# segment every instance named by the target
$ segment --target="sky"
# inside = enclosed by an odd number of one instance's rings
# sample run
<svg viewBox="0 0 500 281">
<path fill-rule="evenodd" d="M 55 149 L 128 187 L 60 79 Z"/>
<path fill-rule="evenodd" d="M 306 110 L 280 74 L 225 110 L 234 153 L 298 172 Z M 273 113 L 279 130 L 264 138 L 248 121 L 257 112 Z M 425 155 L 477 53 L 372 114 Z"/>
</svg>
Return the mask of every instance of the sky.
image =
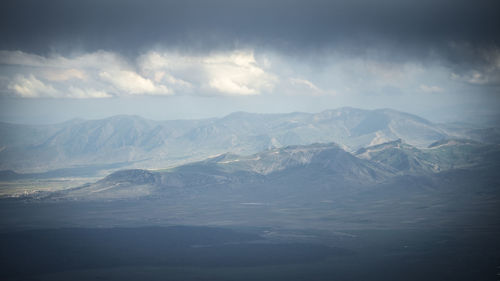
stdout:
<svg viewBox="0 0 500 281">
<path fill-rule="evenodd" d="M 68 1 L 64 0 L 3 0 L 0 5 L 0 121 L 33 124 L 62 122 L 74 118 L 95 119 L 120 114 L 130 114 L 158 120 L 218 117 L 237 111 L 272 113 L 301 111 L 314 112 L 346 106 L 370 109 L 391 108 L 416 114 L 437 122 L 496 122 L 500 114 L 500 5 L 498 1 L 428 0 L 417 1 L 399 0 L 345 0 L 337 1 L 315 0 L 182 0 L 151 1 L 107 0 Z"/>
</svg>

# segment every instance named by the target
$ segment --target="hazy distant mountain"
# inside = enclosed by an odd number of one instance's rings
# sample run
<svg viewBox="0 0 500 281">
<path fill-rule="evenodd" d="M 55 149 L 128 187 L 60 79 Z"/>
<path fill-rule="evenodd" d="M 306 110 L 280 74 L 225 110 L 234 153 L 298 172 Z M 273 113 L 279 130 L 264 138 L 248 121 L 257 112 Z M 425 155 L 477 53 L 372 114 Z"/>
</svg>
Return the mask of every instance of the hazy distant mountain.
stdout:
<svg viewBox="0 0 500 281">
<path fill-rule="evenodd" d="M 375 110 L 363 110 L 351 108 L 342 108 L 314 114 L 302 113 L 278 114 L 257 114 L 238 112 L 219 119 L 160 121 L 147 120 L 136 116 L 117 116 L 100 120 L 74 120 L 56 125 L 32 126 L 0 123 L 0 170 L 12 170 L 24 172 L 37 172 L 70 167 L 124 163 L 128 162 L 129 167 L 144 168 L 165 167 L 202 159 L 212 155 L 229 152 L 244 155 L 249 155 L 266 149 L 297 145 L 334 142 L 349 151 L 355 151 L 359 148 L 394 140 L 401 139 L 406 143 L 418 147 L 424 147 L 439 140 L 455 136 L 459 130 L 445 129 L 422 118 L 409 114 L 387 109 Z"/>
</svg>

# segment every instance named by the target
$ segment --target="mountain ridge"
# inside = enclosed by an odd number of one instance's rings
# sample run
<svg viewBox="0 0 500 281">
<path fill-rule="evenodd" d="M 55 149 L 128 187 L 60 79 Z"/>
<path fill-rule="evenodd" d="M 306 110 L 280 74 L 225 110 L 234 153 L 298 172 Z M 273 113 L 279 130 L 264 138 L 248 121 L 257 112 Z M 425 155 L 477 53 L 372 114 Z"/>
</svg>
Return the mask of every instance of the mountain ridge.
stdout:
<svg viewBox="0 0 500 281">
<path fill-rule="evenodd" d="M 0 124 L 0 169 L 21 172 L 42 172 L 61 168 L 130 162 L 129 168 L 150 168 L 171 166 L 204 159 L 211 155 L 229 152 L 244 155 L 250 155 L 267 149 L 285 147 L 289 145 L 303 145 L 334 142 L 339 144 L 344 150 L 355 151 L 360 148 L 401 138 L 416 147 L 425 147 L 432 143 L 453 136 L 438 125 L 420 117 L 390 109 L 367 110 L 345 107 L 314 113 L 258 114 L 243 112 L 238 112 L 219 118 L 188 120 L 155 121 L 136 116 L 121 115 L 103 119 L 62 123 L 54 125 L 34 126 Z"/>
<path fill-rule="evenodd" d="M 298 188 L 301 193 L 305 187 L 314 187 L 310 192 L 315 192 L 322 189 L 356 190 L 365 186 L 372 186 L 398 180 L 396 178 L 408 179 L 412 177 L 420 181 L 425 179 L 429 180 L 439 173 L 460 169 L 495 165 L 500 157 L 500 146 L 477 144 L 464 150 L 459 144 L 452 147 L 441 147 L 429 149 L 418 149 L 399 140 L 365 148 L 352 155 L 335 143 L 304 145 L 295 145 L 271 149 L 248 156 L 243 156 L 227 153 L 211 157 L 204 160 L 190 163 L 167 169 L 157 170 L 130 169 L 117 171 L 96 182 L 71 190 L 63 191 L 63 197 L 88 198 L 137 198 L 147 196 L 161 196 L 164 192 L 180 191 L 209 192 L 216 190 L 251 190 L 259 186 L 270 192 L 272 190 L 286 193 Z M 450 150 L 457 156 L 447 159 Z"/>
</svg>

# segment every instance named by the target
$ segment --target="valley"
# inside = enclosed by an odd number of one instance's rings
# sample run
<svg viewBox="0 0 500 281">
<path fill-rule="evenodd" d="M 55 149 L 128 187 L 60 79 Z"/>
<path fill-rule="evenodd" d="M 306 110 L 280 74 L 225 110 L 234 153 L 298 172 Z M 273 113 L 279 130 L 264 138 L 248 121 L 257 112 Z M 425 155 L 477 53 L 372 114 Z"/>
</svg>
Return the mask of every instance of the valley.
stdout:
<svg viewBox="0 0 500 281">
<path fill-rule="evenodd" d="M 500 203 L 500 145 L 487 141 L 466 135 L 460 138 L 440 130 L 442 136 L 428 138 L 425 144 L 397 137 L 386 142 L 348 145 L 332 142 L 272 146 L 256 152 L 237 154 L 241 147 L 197 160 L 162 166 L 153 169 L 135 168 L 138 162 L 121 162 L 69 167 L 41 172 L 2 171 L 0 207 L 0 234 L 5 255 L 0 258 L 6 280 L 29 277 L 38 280 L 132 280 L 139 277 L 154 280 L 166 275 L 172 280 L 226 279 L 231 280 L 275 279 L 300 280 L 329 280 L 332 275 L 338 280 L 420 280 L 424 275 L 427 280 L 459 280 L 491 280 L 500 261 L 500 231 L 498 207 Z M 357 136 L 350 132 L 350 141 L 370 138 L 371 131 L 358 123 Z M 218 143 L 218 135 L 206 135 L 207 142 Z M 20 273 L 27 259 L 33 265 Z M 29 249 L 36 249 L 37 255 L 31 257 Z M 346 118 L 345 124 L 359 122 Z M 60 249 L 60 254 L 53 253 L 50 248 Z M 190 235 L 198 235 L 190 242 Z M 380 138 L 380 129 L 374 133 Z"/>
</svg>

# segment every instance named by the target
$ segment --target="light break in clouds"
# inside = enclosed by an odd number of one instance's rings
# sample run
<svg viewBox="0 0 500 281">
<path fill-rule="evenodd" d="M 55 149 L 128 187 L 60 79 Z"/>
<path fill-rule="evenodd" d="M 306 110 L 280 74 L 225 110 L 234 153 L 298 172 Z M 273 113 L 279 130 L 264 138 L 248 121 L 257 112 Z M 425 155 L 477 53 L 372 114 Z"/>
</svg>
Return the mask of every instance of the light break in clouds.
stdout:
<svg viewBox="0 0 500 281">
<path fill-rule="evenodd" d="M 17 51 L 0 51 L 0 62 L 3 68 L 9 67 L 8 72 L 3 74 L 7 82 L 3 90 L 5 94 L 25 98 L 97 98 L 116 97 L 130 95 L 161 95 L 184 94 L 189 93 L 207 95 L 258 95 L 272 90 L 277 81 L 276 76 L 266 70 L 264 64 L 256 60 L 253 51 L 247 50 L 238 50 L 229 52 L 219 52 L 208 55 L 186 55 L 170 52 L 161 52 L 151 51 L 138 57 L 134 60 L 130 61 L 112 52 L 101 51 L 74 56 L 65 57 L 57 54 L 46 57 Z"/>
<path fill-rule="evenodd" d="M 95 102 L 81 108 L 71 103 L 75 109 L 71 110 L 69 104 L 56 110 L 66 111 L 64 119 L 87 116 L 88 109 L 94 111 L 100 108 L 96 116 L 107 116 L 115 114 L 137 114 L 160 118 L 180 118 L 180 109 L 198 113 L 194 116 L 217 116 L 239 110 L 258 112 L 320 111 L 325 109 L 346 106 L 366 108 L 393 108 L 426 116 L 449 115 L 443 108 L 467 108 L 484 110 L 499 105 L 500 52 L 493 49 L 483 55 L 488 63 L 457 67 L 448 61 L 438 57 L 434 60 L 390 59 L 378 49 L 367 51 L 365 55 L 353 55 L 334 49 L 305 57 L 289 55 L 267 49 L 239 48 L 209 52 L 184 52 L 156 47 L 135 56 L 125 56 L 116 52 L 102 50 L 88 53 L 39 55 L 21 51 L 0 51 L 0 97 L 7 103 L 2 107 L 10 120 L 29 118 L 31 113 L 17 110 L 7 105 L 15 99 L 36 102 L 40 99 L 59 100 L 87 100 Z M 140 110 L 138 98 L 149 99 L 159 96 L 162 106 L 154 110 Z M 112 101 L 124 100 L 125 104 L 118 109 L 108 103 L 99 103 L 104 99 Z M 71 115 L 79 110 L 79 115 Z"/>
<path fill-rule="evenodd" d="M 455 69 L 439 62 L 393 61 L 367 56 L 347 56 L 334 52 L 318 55 L 312 62 L 269 51 L 256 52 L 250 49 L 236 49 L 229 51 L 219 51 L 207 54 L 186 54 L 176 51 L 164 51 L 152 50 L 133 58 L 127 58 L 111 51 L 101 51 L 70 56 L 56 54 L 44 56 L 17 51 L 0 51 L 1 86 L 3 95 L 25 98 L 103 98 L 144 95 L 155 96 L 186 95 L 203 96 L 246 96 L 267 94 L 280 95 L 308 95 L 312 96 L 331 95 L 358 95 L 420 93 L 443 93 L 451 91 L 464 91 L 463 85 L 486 85 L 497 86 L 500 75 L 500 56 L 497 51 L 492 53 L 491 62 L 487 67 L 465 70 L 458 74 Z"/>
</svg>

